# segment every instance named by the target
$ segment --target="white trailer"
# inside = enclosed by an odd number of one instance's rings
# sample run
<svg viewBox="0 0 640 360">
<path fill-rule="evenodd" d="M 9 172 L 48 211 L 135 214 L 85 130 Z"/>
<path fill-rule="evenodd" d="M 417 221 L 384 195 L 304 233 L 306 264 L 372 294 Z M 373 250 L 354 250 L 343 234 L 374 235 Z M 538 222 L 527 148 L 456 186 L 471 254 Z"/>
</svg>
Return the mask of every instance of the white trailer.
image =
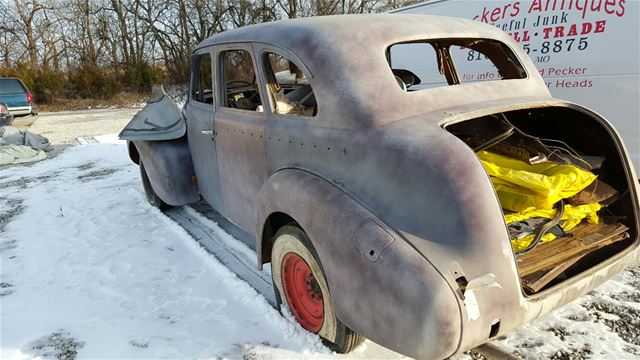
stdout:
<svg viewBox="0 0 640 360">
<path fill-rule="evenodd" d="M 569 100 L 588 107 L 607 118 L 622 136 L 636 169 L 640 174 L 640 79 L 639 75 L 640 41 L 640 0 L 530 0 L 526 1 L 502 0 L 433 0 L 393 11 L 397 13 L 408 13 L 453 16 L 484 22 L 497 27 L 509 33 L 531 57 L 554 97 Z M 464 74 L 462 81 L 488 80 L 494 75 L 484 67 L 483 59 L 466 49 L 456 64 Z M 407 53 L 400 59 L 391 59 L 397 63 L 403 63 L 416 68 L 422 65 L 408 63 L 417 61 L 421 58 Z"/>
</svg>

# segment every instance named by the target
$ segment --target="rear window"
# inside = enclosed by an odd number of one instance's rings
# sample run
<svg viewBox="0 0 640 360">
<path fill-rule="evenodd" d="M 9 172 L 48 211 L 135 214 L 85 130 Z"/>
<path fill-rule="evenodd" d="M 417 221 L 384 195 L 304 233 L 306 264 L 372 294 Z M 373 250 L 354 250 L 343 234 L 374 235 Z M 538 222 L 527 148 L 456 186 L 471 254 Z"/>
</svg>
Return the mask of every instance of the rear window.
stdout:
<svg viewBox="0 0 640 360">
<path fill-rule="evenodd" d="M 24 93 L 26 92 L 21 83 L 16 79 L 0 79 L 0 95 L 13 94 L 20 93 Z"/>
<path fill-rule="evenodd" d="M 482 39 L 446 39 L 394 44 L 387 49 L 387 60 L 399 86 L 406 91 L 413 91 L 472 82 L 517 79 L 526 79 L 526 72 L 514 53 L 504 44 L 498 41 Z"/>
</svg>

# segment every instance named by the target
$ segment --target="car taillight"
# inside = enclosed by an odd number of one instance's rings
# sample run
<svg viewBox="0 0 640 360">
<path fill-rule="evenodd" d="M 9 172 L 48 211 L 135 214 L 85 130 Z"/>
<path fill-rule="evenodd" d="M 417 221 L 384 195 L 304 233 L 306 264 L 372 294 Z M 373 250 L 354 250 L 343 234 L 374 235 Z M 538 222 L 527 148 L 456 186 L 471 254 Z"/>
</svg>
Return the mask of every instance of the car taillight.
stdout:
<svg viewBox="0 0 640 360">
<path fill-rule="evenodd" d="M 26 96 L 27 96 L 27 100 L 28 104 L 31 104 L 32 102 L 32 97 L 29 91 L 27 91 Z"/>
</svg>

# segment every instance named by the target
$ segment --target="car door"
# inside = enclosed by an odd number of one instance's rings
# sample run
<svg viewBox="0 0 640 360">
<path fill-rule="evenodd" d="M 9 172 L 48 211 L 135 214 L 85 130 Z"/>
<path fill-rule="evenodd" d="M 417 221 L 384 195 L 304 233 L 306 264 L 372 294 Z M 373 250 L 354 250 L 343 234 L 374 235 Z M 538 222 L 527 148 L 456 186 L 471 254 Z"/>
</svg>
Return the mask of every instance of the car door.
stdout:
<svg viewBox="0 0 640 360">
<path fill-rule="evenodd" d="M 192 60 L 192 66 L 189 99 L 185 106 L 185 113 L 187 124 L 187 135 L 193 163 L 199 190 L 204 199 L 221 214 L 227 215 L 227 208 L 222 193 L 217 152 L 214 133 L 214 116 L 216 108 L 216 101 L 214 81 L 215 65 L 211 46 L 195 51 Z"/>
<path fill-rule="evenodd" d="M 228 210 L 227 217 L 237 225 L 251 234 L 255 234 L 256 208 L 256 196 L 266 177 L 265 123 L 267 118 L 263 108 L 264 100 L 261 93 L 256 64 L 251 44 L 246 43 L 218 45 L 214 49 L 217 67 L 216 74 L 217 103 L 214 118 L 215 140 L 220 170 L 220 177 L 223 196 Z"/>
</svg>

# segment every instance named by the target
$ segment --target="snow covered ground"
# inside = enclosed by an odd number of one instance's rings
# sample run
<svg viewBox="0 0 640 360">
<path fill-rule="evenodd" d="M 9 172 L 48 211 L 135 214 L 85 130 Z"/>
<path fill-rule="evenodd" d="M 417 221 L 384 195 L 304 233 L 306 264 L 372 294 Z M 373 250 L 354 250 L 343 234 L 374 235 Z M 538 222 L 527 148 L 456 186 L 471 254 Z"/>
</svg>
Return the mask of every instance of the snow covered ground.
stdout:
<svg viewBox="0 0 640 360">
<path fill-rule="evenodd" d="M 197 358 L 294 359 L 303 358 L 403 358 L 368 341 L 349 355 L 332 354 L 317 337 L 304 331 L 289 318 L 281 316 L 264 298 L 207 252 L 179 225 L 146 202 L 139 179 L 138 167 L 129 161 L 125 145 L 101 143 L 70 147 L 54 158 L 28 166 L 4 167 L 0 171 L 0 358 L 7 358 Z M 640 266 L 635 266 L 584 297 L 545 317 L 522 327 L 496 342 L 526 359 L 637 359 L 640 355 Z M 104 136 L 99 141 L 115 142 L 114 136 Z"/>
</svg>

